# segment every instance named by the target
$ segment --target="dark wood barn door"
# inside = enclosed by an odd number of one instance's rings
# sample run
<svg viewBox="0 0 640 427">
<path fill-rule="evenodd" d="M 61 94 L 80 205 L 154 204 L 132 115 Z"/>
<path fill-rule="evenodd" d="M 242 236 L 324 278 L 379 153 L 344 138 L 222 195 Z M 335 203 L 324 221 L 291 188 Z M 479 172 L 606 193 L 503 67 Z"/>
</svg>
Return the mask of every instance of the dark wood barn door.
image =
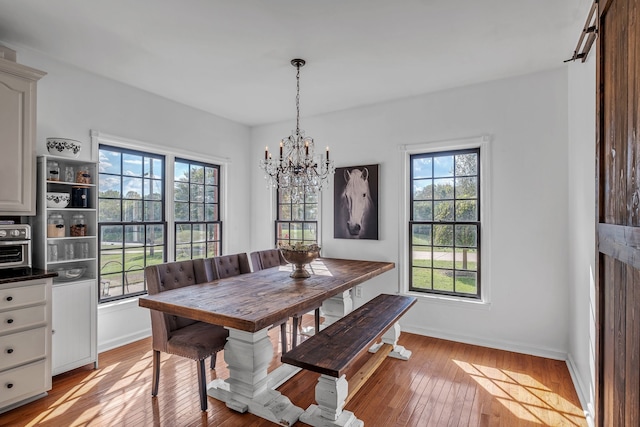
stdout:
<svg viewBox="0 0 640 427">
<path fill-rule="evenodd" d="M 596 270 L 596 312 L 597 334 L 596 357 L 596 420 L 598 426 L 640 426 L 640 100 L 640 0 L 599 0 L 599 18 L 597 66 L 598 95 L 597 102 L 598 129 L 597 142 L 597 236 L 598 258 Z"/>
</svg>

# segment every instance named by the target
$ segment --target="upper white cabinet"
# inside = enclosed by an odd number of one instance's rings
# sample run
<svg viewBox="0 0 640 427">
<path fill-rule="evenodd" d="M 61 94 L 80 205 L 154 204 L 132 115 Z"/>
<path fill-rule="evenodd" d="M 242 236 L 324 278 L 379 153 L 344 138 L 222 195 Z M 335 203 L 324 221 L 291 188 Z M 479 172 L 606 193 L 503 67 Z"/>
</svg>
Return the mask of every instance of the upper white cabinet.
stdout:
<svg viewBox="0 0 640 427">
<path fill-rule="evenodd" d="M 0 183 L 11 183 L 11 185 L 0 185 L 0 215 L 36 215 L 35 196 L 36 191 L 35 182 L 35 156 L 34 152 L 36 129 L 36 83 L 47 73 L 4 59 L 0 60 Z"/>
</svg>

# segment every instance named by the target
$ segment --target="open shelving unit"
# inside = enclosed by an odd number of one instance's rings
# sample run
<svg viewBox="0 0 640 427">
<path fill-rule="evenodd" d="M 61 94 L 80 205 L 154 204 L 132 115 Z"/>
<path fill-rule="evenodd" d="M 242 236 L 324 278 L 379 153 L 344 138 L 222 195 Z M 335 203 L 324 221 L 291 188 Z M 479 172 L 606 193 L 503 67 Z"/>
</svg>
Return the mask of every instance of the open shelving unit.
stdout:
<svg viewBox="0 0 640 427">
<path fill-rule="evenodd" d="M 85 269 L 78 278 L 66 279 L 62 277 L 54 278 L 52 297 L 53 302 L 52 311 L 53 334 L 52 343 L 52 374 L 56 375 L 93 362 L 97 367 L 97 311 L 98 243 L 97 234 L 98 228 L 97 187 L 94 181 L 98 175 L 97 163 L 89 161 L 50 155 L 37 157 L 37 214 L 33 221 L 33 262 L 34 266 L 50 271 Z M 68 207 L 48 208 L 46 196 L 48 192 L 67 193 L 71 196 L 74 187 L 87 187 L 87 207 L 75 207 L 71 198 Z M 48 219 L 51 214 L 61 214 L 66 228 L 63 236 L 49 237 L 48 232 Z M 78 170 L 87 170 L 91 178 L 91 183 L 80 183 L 74 181 L 75 173 L 70 176 L 71 180 L 64 180 L 66 166 Z M 85 222 L 85 236 L 71 236 L 71 228 L 73 215 L 83 214 Z M 51 161 L 59 164 L 61 180 L 48 180 L 48 165 Z M 57 246 L 57 259 L 52 259 L 48 249 L 51 244 Z M 81 243 L 88 243 L 88 249 L 85 254 L 79 249 Z M 73 248 L 73 253 L 65 251 L 66 246 Z"/>
<path fill-rule="evenodd" d="M 84 281 L 90 279 L 95 281 L 97 274 L 97 192 L 95 183 L 88 184 L 64 181 L 55 181 L 47 180 L 47 165 L 51 162 L 57 162 L 62 171 L 67 167 L 88 169 L 92 177 L 96 177 L 96 164 L 89 162 L 55 156 L 40 156 L 38 160 L 38 192 L 37 199 L 38 213 L 33 236 L 37 238 L 34 243 L 38 246 L 34 254 L 34 266 L 55 271 L 66 269 L 85 268 L 84 272 L 78 279 L 66 280 L 61 277 L 54 279 L 54 284 L 63 282 Z M 47 207 L 46 193 L 53 192 L 72 194 L 72 188 L 81 186 L 89 188 L 88 207 L 74 207 L 72 199 L 66 208 L 51 208 Z M 51 214 L 61 214 L 65 224 L 65 237 L 50 237 L 47 233 L 47 220 Z M 86 236 L 72 236 L 70 231 L 73 216 L 77 214 L 84 215 L 86 223 Z M 89 242 L 89 257 L 78 257 L 75 244 L 81 242 Z M 52 260 L 48 255 L 48 245 L 57 245 L 58 260 Z M 73 245 L 74 255 L 65 256 L 65 245 Z"/>
</svg>

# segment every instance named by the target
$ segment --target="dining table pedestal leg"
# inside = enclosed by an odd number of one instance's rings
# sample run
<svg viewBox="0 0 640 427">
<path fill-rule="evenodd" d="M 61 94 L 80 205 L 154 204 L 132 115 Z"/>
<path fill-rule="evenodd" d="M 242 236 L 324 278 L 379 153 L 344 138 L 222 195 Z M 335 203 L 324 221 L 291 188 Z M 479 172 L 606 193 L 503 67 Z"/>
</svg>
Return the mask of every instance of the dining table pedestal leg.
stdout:
<svg viewBox="0 0 640 427">
<path fill-rule="evenodd" d="M 353 302 L 350 291 L 344 291 L 324 301 L 322 305 L 322 312 L 325 319 L 320 329 L 323 329 L 339 320 L 346 315 L 353 311 Z"/>
<path fill-rule="evenodd" d="M 273 357 L 274 351 L 266 328 L 254 333 L 228 328 L 229 334 L 224 350 L 224 358 L 229 370 L 229 378 L 225 380 L 217 379 L 210 383 L 207 390 L 208 395 L 225 402 L 228 407 L 239 412 L 249 412 L 260 417 L 284 426 L 293 425 L 298 419 L 303 410 L 292 404 L 288 398 L 270 387 L 268 383 L 268 367 Z"/>
</svg>

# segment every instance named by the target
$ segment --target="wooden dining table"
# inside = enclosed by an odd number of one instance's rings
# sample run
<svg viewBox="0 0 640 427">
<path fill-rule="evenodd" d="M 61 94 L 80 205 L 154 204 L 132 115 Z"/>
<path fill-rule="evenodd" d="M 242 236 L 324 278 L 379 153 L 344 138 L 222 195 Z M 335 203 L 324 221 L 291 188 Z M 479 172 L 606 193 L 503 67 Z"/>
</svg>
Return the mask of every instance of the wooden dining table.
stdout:
<svg viewBox="0 0 640 427">
<path fill-rule="evenodd" d="M 282 425 L 292 425 L 303 411 L 291 403 L 288 398 L 274 389 L 296 373 L 299 369 L 285 364 L 270 373 L 268 367 L 274 355 L 274 348 L 268 336 L 268 327 L 284 322 L 290 317 L 313 310 L 321 305 L 325 320 L 323 327 L 335 322 L 353 309 L 350 289 L 395 268 L 394 262 L 367 261 L 329 258 L 318 258 L 306 267 L 312 276 L 305 279 L 290 278 L 291 266 L 282 266 L 166 291 L 159 294 L 139 298 L 139 306 L 222 326 L 228 329 L 229 335 L 224 351 L 224 357 L 229 369 L 229 378 L 213 380 L 207 387 L 208 395 L 225 402 L 228 407 L 240 412 L 248 412 Z"/>
</svg>

